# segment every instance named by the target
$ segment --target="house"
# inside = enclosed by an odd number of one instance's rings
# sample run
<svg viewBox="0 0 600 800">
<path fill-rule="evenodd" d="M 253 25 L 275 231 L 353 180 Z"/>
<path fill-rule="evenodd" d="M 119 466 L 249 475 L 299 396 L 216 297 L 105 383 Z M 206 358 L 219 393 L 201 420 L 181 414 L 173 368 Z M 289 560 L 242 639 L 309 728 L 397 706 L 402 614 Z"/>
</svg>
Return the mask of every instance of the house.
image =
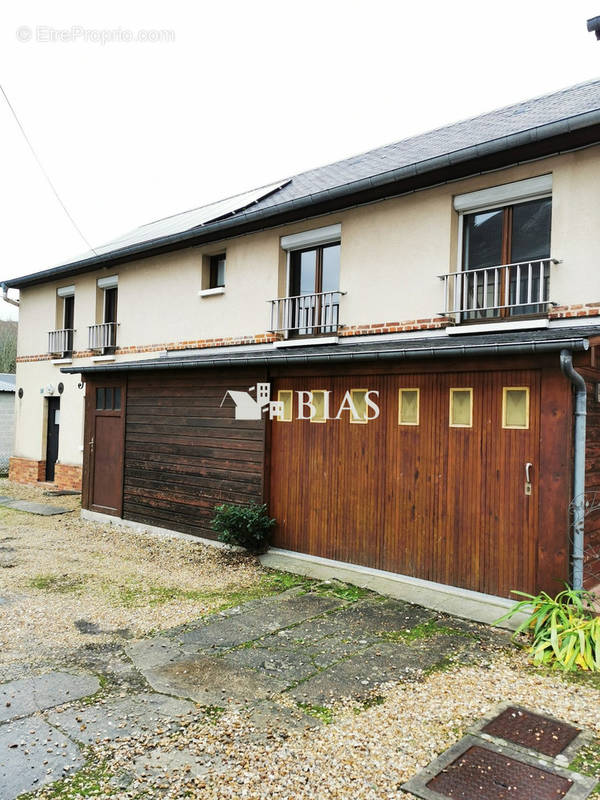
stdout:
<svg viewBox="0 0 600 800">
<path fill-rule="evenodd" d="M 7 475 L 9 468 L 9 460 L 13 450 L 14 429 L 15 381 L 16 377 L 15 374 L 5 373 L 0 373 L 0 475 Z"/>
<path fill-rule="evenodd" d="M 600 268 L 600 79 L 439 129 L 194 210 L 146 225 L 75 261 L 4 282 L 20 291 L 16 442 L 10 477 L 23 482 L 50 480 L 63 487 L 83 486 L 84 516 L 214 538 L 209 523 L 215 503 L 265 501 L 277 522 L 274 553 L 282 560 L 339 575 L 352 564 L 369 574 L 393 576 L 415 587 L 457 587 L 472 599 L 509 596 L 510 591 L 558 590 L 561 581 L 600 583 L 593 555 L 600 527 L 587 512 L 584 494 L 600 488 Z M 248 419 L 236 411 L 244 394 L 255 408 L 258 386 L 266 386 L 274 405 L 260 399 L 261 412 Z"/>
</svg>

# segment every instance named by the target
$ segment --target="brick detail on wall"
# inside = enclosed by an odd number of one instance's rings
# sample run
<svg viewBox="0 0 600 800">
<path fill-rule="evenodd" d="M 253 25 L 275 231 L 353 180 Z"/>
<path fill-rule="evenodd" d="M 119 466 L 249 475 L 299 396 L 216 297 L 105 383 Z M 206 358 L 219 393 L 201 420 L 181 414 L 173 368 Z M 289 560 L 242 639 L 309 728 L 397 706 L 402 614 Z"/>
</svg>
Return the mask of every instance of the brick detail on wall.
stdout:
<svg viewBox="0 0 600 800">
<path fill-rule="evenodd" d="M 129 355 L 145 353 L 217 347 L 273 343 L 282 339 L 282 335 L 271 333 L 265 333 L 252 336 L 190 340 L 142 346 L 133 346 L 116 349 L 115 355 Z M 398 322 L 387 322 L 343 327 L 339 332 L 339 337 L 347 337 L 361 335 L 379 334 L 437 329 L 446 327 L 450 322 L 444 316 Z M 54 360 L 55 356 L 44 354 L 42 355 L 20 356 L 16 359 L 18 363 Z M 91 351 L 74 351 L 73 359 L 94 357 L 95 353 Z"/>
<path fill-rule="evenodd" d="M 40 461 L 18 457 L 11 457 L 9 468 L 9 480 L 23 484 L 34 484 L 40 482 L 45 482 L 46 468 L 45 460 Z M 55 465 L 55 477 L 54 484 L 57 488 L 81 491 L 82 481 L 82 466 L 57 463 Z"/>
<path fill-rule="evenodd" d="M 444 328 L 451 324 L 449 320 L 443 317 L 435 317 L 433 318 L 419 319 L 400 322 L 394 322 L 378 323 L 366 325 L 357 325 L 344 328 L 339 332 L 339 337 L 345 337 L 361 335 L 382 334 L 412 331 L 423 331 Z"/>
<path fill-rule="evenodd" d="M 593 302 L 595 303 L 578 304 L 563 306 L 557 306 L 550 310 L 549 315 L 549 319 L 558 319 L 578 317 L 589 317 L 600 316 L 600 302 Z"/>
<path fill-rule="evenodd" d="M 45 469 L 46 465 L 45 460 L 41 461 L 16 457 L 11 457 L 9 465 L 9 480 L 19 483 L 26 484 L 30 484 L 45 480 Z"/>
<path fill-rule="evenodd" d="M 55 478 L 54 482 L 59 489 L 72 490 L 81 491 L 82 485 L 82 466 L 57 463 L 55 465 Z"/>
</svg>

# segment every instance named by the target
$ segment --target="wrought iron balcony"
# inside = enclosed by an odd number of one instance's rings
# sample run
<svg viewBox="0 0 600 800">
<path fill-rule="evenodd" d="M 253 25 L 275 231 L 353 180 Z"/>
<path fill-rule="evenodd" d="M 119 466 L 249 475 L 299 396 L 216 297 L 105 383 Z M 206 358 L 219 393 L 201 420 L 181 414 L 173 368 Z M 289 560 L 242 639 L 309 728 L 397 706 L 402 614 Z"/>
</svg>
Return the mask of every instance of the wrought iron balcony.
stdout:
<svg viewBox="0 0 600 800">
<path fill-rule="evenodd" d="M 547 258 L 539 260 L 460 271 L 439 276 L 444 283 L 445 308 L 441 315 L 450 317 L 454 316 L 459 321 L 480 319 L 545 314 L 555 303 L 550 300 L 550 274 L 552 265 L 558 263 L 556 259 Z"/>
<path fill-rule="evenodd" d="M 55 355 L 64 356 L 72 353 L 73 349 L 74 329 L 62 329 L 48 332 L 48 353 L 51 355 Z"/>
<path fill-rule="evenodd" d="M 336 333 L 342 326 L 339 319 L 339 312 L 340 298 L 346 293 L 341 291 L 331 291 L 281 298 L 270 300 L 271 308 L 269 332 L 282 333 L 293 336 L 331 334 Z"/>
<path fill-rule="evenodd" d="M 117 331 L 118 323 L 111 322 L 89 326 L 89 349 L 103 352 L 115 348 L 117 344 Z"/>
</svg>

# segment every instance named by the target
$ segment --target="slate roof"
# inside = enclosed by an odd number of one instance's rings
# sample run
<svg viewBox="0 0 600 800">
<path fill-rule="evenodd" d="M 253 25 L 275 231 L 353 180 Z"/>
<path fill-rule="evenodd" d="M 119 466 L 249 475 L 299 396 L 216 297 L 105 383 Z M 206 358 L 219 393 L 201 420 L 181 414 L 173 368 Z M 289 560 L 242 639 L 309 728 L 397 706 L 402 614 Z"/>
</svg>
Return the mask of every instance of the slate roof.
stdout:
<svg viewBox="0 0 600 800">
<path fill-rule="evenodd" d="M 556 352 L 565 349 L 580 351 L 588 349 L 590 339 L 600 337 L 600 325 L 503 332 L 499 331 L 482 334 L 443 335 L 409 338 L 398 340 L 379 339 L 357 342 L 347 341 L 326 345 L 319 344 L 258 350 L 249 346 L 227 352 L 204 352 L 200 349 L 196 354 L 178 356 L 174 353 L 154 359 L 97 364 L 88 366 L 61 368 L 62 373 L 85 374 L 211 367 L 246 367 L 288 364 L 294 366 L 313 363 L 359 362 L 453 357 L 471 355 L 484 355 L 489 356 L 506 354 Z"/>
<path fill-rule="evenodd" d="M 16 375 L 9 373 L 0 373 L 0 392 L 15 392 L 16 382 Z"/>
<path fill-rule="evenodd" d="M 227 212 L 234 198 L 150 223 L 98 248 L 98 254 L 88 253 L 62 266 L 6 281 L 6 285 L 16 287 L 66 274 L 73 274 L 75 266 L 83 271 L 117 259 L 127 260 L 160 247 L 167 248 L 183 241 L 191 241 L 203 234 L 213 234 L 212 239 L 221 238 L 237 225 L 275 217 L 294 209 L 304 209 L 309 216 L 310 206 L 328 199 L 335 199 L 455 163 L 482 158 L 493 153 L 600 124 L 600 78 L 580 84 L 443 127 L 321 167 L 302 173 L 259 190 L 238 195 L 234 211 Z"/>
</svg>

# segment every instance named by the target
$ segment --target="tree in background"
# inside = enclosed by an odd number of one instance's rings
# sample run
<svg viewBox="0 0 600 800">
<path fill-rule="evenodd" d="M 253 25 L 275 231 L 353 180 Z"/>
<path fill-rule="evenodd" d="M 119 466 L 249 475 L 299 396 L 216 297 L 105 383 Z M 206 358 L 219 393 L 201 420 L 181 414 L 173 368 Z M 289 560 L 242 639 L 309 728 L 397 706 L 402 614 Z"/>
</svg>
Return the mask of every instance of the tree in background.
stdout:
<svg viewBox="0 0 600 800">
<path fill-rule="evenodd" d="M 16 373 L 17 334 L 17 323 L 10 321 L 0 321 L 0 372 L 9 373 Z"/>
</svg>

